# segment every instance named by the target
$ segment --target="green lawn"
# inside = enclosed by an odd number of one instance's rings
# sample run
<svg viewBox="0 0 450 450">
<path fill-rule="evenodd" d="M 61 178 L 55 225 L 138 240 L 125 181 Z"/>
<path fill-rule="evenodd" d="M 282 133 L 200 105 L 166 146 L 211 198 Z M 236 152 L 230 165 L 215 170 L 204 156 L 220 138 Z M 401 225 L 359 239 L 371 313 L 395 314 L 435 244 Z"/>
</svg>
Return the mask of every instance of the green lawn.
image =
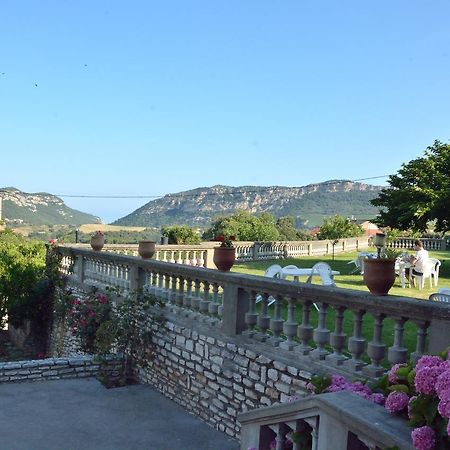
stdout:
<svg viewBox="0 0 450 450">
<path fill-rule="evenodd" d="M 312 267 L 317 261 L 323 261 L 329 264 L 333 270 L 339 271 L 340 275 L 335 276 L 335 281 L 337 286 L 343 288 L 368 291 L 362 279 L 362 275 L 357 273 L 352 275 L 350 274 L 355 268 L 354 264 L 348 264 L 348 262 L 356 258 L 357 252 L 336 255 L 334 262 L 330 256 L 306 256 L 306 257 L 271 260 L 243 263 L 234 265 L 232 271 L 256 275 L 264 275 L 265 270 L 272 264 L 278 264 L 282 266 L 293 264 L 299 267 Z M 416 298 L 428 299 L 430 294 L 437 291 L 439 287 L 450 286 L 450 251 L 443 252 L 430 252 L 430 257 L 438 258 L 441 262 L 438 288 L 430 288 L 427 279 L 425 282 L 425 288 L 421 291 L 417 288 L 408 288 L 403 289 L 398 278 L 389 293 L 393 295 L 397 295 Z M 319 277 L 315 277 L 314 283 L 320 283 Z"/>
<path fill-rule="evenodd" d="M 266 268 L 273 264 L 279 264 L 283 266 L 293 264 L 299 267 L 312 267 L 316 262 L 321 261 L 327 262 L 333 269 L 339 271 L 341 275 L 335 276 L 336 285 L 341 288 L 360 290 L 368 292 L 360 274 L 350 274 L 355 268 L 354 264 L 347 264 L 356 257 L 357 252 L 336 255 L 334 261 L 328 256 L 305 257 L 280 260 L 270 260 L 238 264 L 233 267 L 232 271 L 256 275 L 264 275 Z M 428 300 L 429 295 L 439 289 L 434 287 L 430 289 L 427 280 L 424 288 L 421 292 L 418 288 L 402 288 L 398 277 L 389 294 Z M 430 252 L 430 257 L 438 258 L 442 262 L 438 287 L 450 286 L 450 252 Z M 415 351 L 416 339 L 416 326 L 409 322 L 405 324 L 404 344 L 410 352 Z M 383 340 L 388 347 L 392 345 L 394 333 L 394 321 L 386 318 L 383 329 Z M 372 316 L 365 315 L 363 325 L 363 334 L 367 342 L 371 342 L 374 322 Z M 353 317 L 351 311 L 346 311 L 344 321 L 344 331 L 349 338 L 353 333 Z M 330 309 L 327 315 L 327 329 L 334 330 L 335 309 Z M 311 317 L 312 326 L 316 326 L 318 316 L 316 311 L 313 307 Z M 299 323 L 301 322 L 301 306 L 296 310 L 296 316 Z M 282 313 L 284 319 L 288 313 L 284 305 Z M 320 283 L 320 279 L 316 278 L 315 283 Z"/>
</svg>

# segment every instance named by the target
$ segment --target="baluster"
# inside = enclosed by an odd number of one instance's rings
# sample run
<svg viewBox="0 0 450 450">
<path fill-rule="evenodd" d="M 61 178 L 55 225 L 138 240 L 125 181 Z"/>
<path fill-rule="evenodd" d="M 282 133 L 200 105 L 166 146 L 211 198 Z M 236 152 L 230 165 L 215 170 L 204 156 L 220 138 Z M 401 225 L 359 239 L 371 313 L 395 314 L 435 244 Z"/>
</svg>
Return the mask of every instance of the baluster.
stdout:
<svg viewBox="0 0 450 450">
<path fill-rule="evenodd" d="M 158 273 L 158 290 L 157 295 L 160 299 L 164 299 L 164 295 L 163 280 L 163 275 L 162 273 Z"/>
<path fill-rule="evenodd" d="M 395 321 L 394 341 L 393 346 L 390 347 L 388 351 L 388 359 L 391 364 L 403 363 L 407 361 L 407 349 L 403 345 L 404 328 L 404 324 L 407 319 L 405 318 L 396 318 Z"/>
<path fill-rule="evenodd" d="M 170 251 L 170 261 L 171 263 L 175 263 L 175 251 Z"/>
<path fill-rule="evenodd" d="M 416 361 L 424 354 L 425 350 L 426 341 L 427 333 L 429 325 L 429 322 L 424 322 L 418 321 L 416 322 L 417 330 L 416 351 L 411 354 L 411 359 Z"/>
<path fill-rule="evenodd" d="M 197 262 L 197 266 L 200 267 L 204 267 L 205 263 L 205 259 L 206 251 L 201 251 L 200 250 L 199 255 Z"/>
<path fill-rule="evenodd" d="M 283 295 L 276 295 L 275 300 L 274 313 L 274 317 L 270 321 L 270 328 L 274 336 L 270 339 L 270 343 L 274 346 L 278 346 L 282 340 L 280 337 L 280 334 L 283 329 L 283 325 L 284 321 L 281 317 L 281 308 L 283 299 Z"/>
<path fill-rule="evenodd" d="M 201 299 L 200 304 L 200 312 L 205 313 L 209 312 L 208 311 L 208 306 L 210 302 L 209 297 L 209 295 L 210 285 L 208 281 L 204 281 L 203 283 L 204 287 L 204 292 L 203 299 Z"/>
<path fill-rule="evenodd" d="M 245 322 L 247 325 L 247 329 L 245 332 L 246 336 L 253 337 L 255 334 L 255 326 L 257 322 L 258 315 L 256 312 L 256 292 L 252 289 L 249 296 L 249 311 L 245 315 Z"/>
<path fill-rule="evenodd" d="M 163 285 L 162 289 L 161 294 L 162 299 L 168 301 L 169 303 L 171 302 L 170 293 L 170 275 L 167 273 L 162 273 L 161 276 L 163 280 Z"/>
<path fill-rule="evenodd" d="M 263 293 L 262 297 L 260 313 L 258 317 L 258 325 L 261 331 L 258 335 L 258 339 L 264 342 L 269 338 L 267 331 L 270 325 L 270 317 L 268 314 L 268 302 L 269 294 Z"/>
<path fill-rule="evenodd" d="M 212 302 L 209 303 L 208 310 L 211 315 L 217 318 L 219 306 L 218 297 L 219 286 L 218 283 L 214 282 L 215 283 L 212 283 L 213 288 L 212 289 L 213 294 L 212 297 Z"/>
<path fill-rule="evenodd" d="M 349 339 L 348 344 L 348 349 L 352 355 L 352 359 L 346 362 L 353 371 L 359 371 L 366 364 L 359 358 L 363 355 L 365 348 L 365 344 L 366 340 L 362 336 L 362 322 L 365 311 L 363 310 L 353 311 L 354 319 L 353 336 Z"/>
<path fill-rule="evenodd" d="M 344 364 L 342 363 L 348 359 L 342 353 L 345 346 L 346 335 L 343 331 L 343 327 L 344 313 L 347 307 L 341 306 L 336 308 L 335 323 L 335 330 L 331 333 L 330 338 L 330 343 L 333 349 L 333 353 L 326 358 L 330 360 L 338 366 Z"/>
<path fill-rule="evenodd" d="M 150 273 L 149 282 L 150 286 L 149 287 L 149 293 L 155 296 L 156 296 L 156 291 L 157 287 L 156 282 L 157 284 L 157 274 L 155 270 L 152 270 Z"/>
<path fill-rule="evenodd" d="M 192 289 L 193 281 L 191 278 L 187 278 L 186 281 L 186 294 L 184 295 L 183 302 L 183 307 L 184 305 L 187 309 L 188 308 L 191 306 L 192 296 Z"/>
<path fill-rule="evenodd" d="M 310 353 L 315 358 L 322 360 L 330 353 L 325 349 L 325 345 L 329 343 L 330 336 L 330 332 L 326 326 L 326 321 L 328 305 L 327 303 L 320 303 L 319 316 L 318 325 L 316 329 L 314 329 L 313 336 L 314 341 L 318 347 Z"/>
<path fill-rule="evenodd" d="M 364 373 L 371 377 L 378 377 L 382 376 L 385 370 L 380 363 L 384 359 L 386 346 L 382 340 L 382 336 L 383 322 L 385 318 L 385 314 L 374 314 L 374 321 L 373 340 L 368 343 L 367 352 L 371 360 L 371 364 L 364 368 Z"/>
<path fill-rule="evenodd" d="M 191 252 L 190 251 L 186 251 L 185 254 L 185 256 L 183 260 L 183 264 L 187 265 L 191 265 L 190 254 Z"/>
<path fill-rule="evenodd" d="M 184 285 L 185 281 L 183 277 L 181 275 L 179 278 L 178 291 L 178 295 L 176 295 L 176 304 L 181 307 L 183 305 L 184 291 Z M 175 277 L 171 280 L 175 281 L 174 279 Z"/>
<path fill-rule="evenodd" d="M 176 303 L 177 287 L 177 276 L 175 275 L 171 275 L 166 273 L 165 276 L 166 283 L 167 297 L 169 303 L 174 304 Z"/>
<path fill-rule="evenodd" d="M 190 264 L 194 267 L 196 267 L 198 265 L 197 254 L 197 250 L 193 250 L 195 251 L 192 251 L 192 258 L 190 262 Z"/>
<path fill-rule="evenodd" d="M 195 279 L 194 285 L 195 287 L 195 291 L 194 296 L 191 303 L 195 311 L 198 311 L 200 306 L 200 300 L 201 302 L 200 293 L 201 282 L 199 279 Z"/>
<path fill-rule="evenodd" d="M 182 253 L 182 251 L 178 251 L 178 257 L 176 261 L 177 264 L 183 264 Z"/>
<path fill-rule="evenodd" d="M 318 440 L 319 436 L 319 416 L 315 416 L 317 417 L 303 419 L 312 429 L 311 434 L 312 438 L 312 442 L 311 449 L 314 450 L 318 450 L 319 448 L 318 444 L 319 444 Z"/>
<path fill-rule="evenodd" d="M 284 450 L 284 446 L 286 441 L 286 434 L 288 433 L 289 429 L 284 423 L 279 423 L 277 427 L 276 434 L 275 443 L 276 441 L 276 450 Z"/>
<path fill-rule="evenodd" d="M 296 345 L 293 339 L 296 335 L 298 326 L 297 322 L 295 321 L 295 317 L 296 299 L 293 297 L 289 297 L 288 300 L 288 311 L 287 309 L 288 314 L 287 321 L 284 322 L 283 327 L 283 331 L 287 338 L 287 340 L 280 343 L 280 347 L 292 351 Z"/>
<path fill-rule="evenodd" d="M 299 353 L 303 355 L 308 355 L 312 351 L 312 347 L 308 344 L 313 335 L 313 328 L 310 322 L 311 301 L 305 301 L 303 305 L 302 318 L 302 322 L 297 331 L 301 343 L 299 346 L 295 347 L 294 351 Z"/>
</svg>

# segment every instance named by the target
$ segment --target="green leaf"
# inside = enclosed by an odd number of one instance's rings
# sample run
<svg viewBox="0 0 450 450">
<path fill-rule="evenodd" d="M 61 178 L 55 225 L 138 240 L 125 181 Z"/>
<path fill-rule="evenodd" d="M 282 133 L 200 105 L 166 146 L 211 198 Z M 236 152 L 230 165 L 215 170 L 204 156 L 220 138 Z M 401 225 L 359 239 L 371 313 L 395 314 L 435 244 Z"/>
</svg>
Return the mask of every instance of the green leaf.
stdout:
<svg viewBox="0 0 450 450">
<path fill-rule="evenodd" d="M 392 385 L 388 387 L 388 390 L 392 392 L 393 391 L 399 391 L 404 392 L 408 394 L 409 394 L 409 387 L 403 384 L 395 384 L 397 385 Z"/>
</svg>

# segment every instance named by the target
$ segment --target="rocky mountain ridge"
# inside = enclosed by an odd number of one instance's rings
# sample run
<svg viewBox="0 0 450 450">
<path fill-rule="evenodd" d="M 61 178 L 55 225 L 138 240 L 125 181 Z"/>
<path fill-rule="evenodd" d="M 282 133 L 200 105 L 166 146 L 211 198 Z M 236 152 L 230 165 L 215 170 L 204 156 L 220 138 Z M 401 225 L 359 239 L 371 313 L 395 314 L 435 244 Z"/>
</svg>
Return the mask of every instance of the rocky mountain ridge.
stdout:
<svg viewBox="0 0 450 450">
<path fill-rule="evenodd" d="M 297 187 L 271 186 L 267 187 L 255 186 L 245 186 L 235 187 L 218 185 L 210 187 L 203 187 L 174 194 L 169 194 L 159 199 L 150 202 L 128 215 L 118 220 L 113 224 L 122 225 L 147 226 L 158 226 L 174 224 L 185 224 L 193 226 L 208 226 L 215 217 L 231 214 L 240 209 L 255 213 L 270 212 L 276 217 L 289 215 L 295 217 L 298 226 L 313 226 L 321 223 L 324 217 L 336 214 L 366 219 L 374 217 L 377 213 L 377 209 L 370 204 L 370 200 L 377 196 L 382 187 L 345 180 L 331 180 L 326 182 Z"/>
<path fill-rule="evenodd" d="M 1 217 L 7 225 L 54 225 L 61 224 L 78 225 L 88 223 L 97 223 L 101 222 L 99 218 L 90 214 L 85 213 L 68 207 L 61 198 L 48 193 L 25 193 L 14 187 L 7 187 L 5 188 L 0 188 L 0 197 L 2 200 L 2 206 Z"/>
</svg>

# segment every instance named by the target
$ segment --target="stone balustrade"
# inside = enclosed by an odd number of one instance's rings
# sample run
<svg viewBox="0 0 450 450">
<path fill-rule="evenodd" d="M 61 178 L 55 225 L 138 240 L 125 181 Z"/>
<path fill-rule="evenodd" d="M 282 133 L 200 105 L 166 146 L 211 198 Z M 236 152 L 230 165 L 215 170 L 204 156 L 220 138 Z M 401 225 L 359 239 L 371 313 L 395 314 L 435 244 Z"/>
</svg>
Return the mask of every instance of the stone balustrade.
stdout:
<svg viewBox="0 0 450 450">
<path fill-rule="evenodd" d="M 272 241 L 268 242 L 236 241 L 236 262 L 242 262 L 275 259 L 281 259 L 293 257 L 323 255 L 362 250 L 369 248 L 369 238 L 365 237 L 340 239 L 334 246 L 330 240 L 318 241 Z M 213 261 L 213 249 L 220 244 L 217 242 L 203 242 L 198 245 L 156 245 L 156 252 L 152 259 L 160 261 L 189 265 L 199 267 L 215 268 Z M 133 256 L 138 256 L 138 244 L 105 244 L 104 251 Z M 89 244 L 75 244 L 75 248 L 90 248 Z"/>
<path fill-rule="evenodd" d="M 347 393 L 329 394 L 282 405 L 277 402 L 288 402 L 291 396 L 303 396 L 313 373 L 338 373 L 350 377 L 378 377 L 392 364 L 407 361 L 409 357 L 417 358 L 428 350 L 434 352 L 442 350 L 450 343 L 450 309 L 448 305 L 394 296 L 377 297 L 363 292 L 220 271 L 105 252 L 96 252 L 81 248 L 59 247 L 63 257 L 61 268 L 69 286 L 81 298 L 93 286 L 103 290 L 107 287 L 117 287 L 130 292 L 143 288 L 165 302 L 164 325 L 148 322 L 141 325 L 152 331 L 152 359 L 150 364 L 136 369 L 139 381 L 150 384 L 188 410 L 229 435 L 242 438 L 242 448 L 268 448 L 267 440 L 276 439 L 280 449 L 287 432 L 307 423 L 312 430 L 315 449 L 360 448 L 344 445 L 348 439 L 360 439 L 371 449 L 395 445 L 402 449 L 411 449 L 405 443 L 406 425 L 398 433 L 393 427 L 393 419 L 382 414 L 377 406 L 361 399 L 345 400 Z M 404 344 L 405 326 L 411 327 L 415 336 L 415 345 L 411 352 Z M 393 335 L 384 328 L 387 322 L 394 323 Z M 65 344 L 60 355 L 68 355 L 73 350 Z M 262 405 L 274 408 L 258 410 Z M 276 301 L 269 307 L 269 298 Z M 347 337 L 348 324 L 352 330 Z"/>
<path fill-rule="evenodd" d="M 424 238 L 420 238 L 421 242 L 423 243 L 423 247 L 427 250 L 432 251 L 446 251 L 446 239 Z M 415 249 L 414 248 L 414 242 L 415 238 L 401 237 L 387 245 L 392 248 L 411 250 Z"/>
<path fill-rule="evenodd" d="M 373 377 L 380 376 L 386 369 L 384 364 L 386 359 L 391 365 L 418 358 L 427 351 L 436 352 L 447 346 L 450 341 L 450 309 L 448 305 L 396 296 L 375 296 L 364 292 L 235 273 L 225 273 L 214 270 L 150 260 L 104 252 L 96 252 L 78 248 L 60 248 L 65 258 L 63 267 L 71 267 L 67 259 L 74 261 L 72 279 L 83 285 L 95 286 L 102 289 L 108 286 L 131 292 L 142 288 L 164 301 L 180 314 L 201 317 L 205 321 L 219 325 L 224 333 L 230 336 L 240 335 L 251 341 L 260 342 L 269 347 L 276 347 L 286 352 L 290 358 L 308 366 L 315 365 L 322 371 L 327 368 L 336 372 Z M 415 335 L 415 347 L 411 353 L 404 345 L 405 324 L 411 326 Z M 387 336 L 383 329 L 387 322 L 393 324 L 393 336 Z M 348 337 L 344 331 L 345 322 L 350 322 L 352 331 Z M 371 330 L 367 330 L 367 318 L 371 318 Z M 269 308 L 269 298 L 276 300 Z M 313 320 L 312 308 L 318 311 Z"/>
<path fill-rule="evenodd" d="M 321 450 L 357 448 L 367 448 L 371 450 L 386 448 L 397 448 L 401 450 L 412 450 L 410 435 L 412 429 L 406 425 L 406 421 L 391 415 L 382 407 L 348 392 L 339 392 L 308 397 L 294 402 L 259 409 L 238 414 L 238 420 L 242 424 L 241 439 L 241 449 L 268 449 L 274 440 L 276 444 L 276 449 L 283 449 L 287 438 L 291 432 L 311 434 L 312 450 Z M 294 444 L 293 449 L 299 448 Z"/>
</svg>

